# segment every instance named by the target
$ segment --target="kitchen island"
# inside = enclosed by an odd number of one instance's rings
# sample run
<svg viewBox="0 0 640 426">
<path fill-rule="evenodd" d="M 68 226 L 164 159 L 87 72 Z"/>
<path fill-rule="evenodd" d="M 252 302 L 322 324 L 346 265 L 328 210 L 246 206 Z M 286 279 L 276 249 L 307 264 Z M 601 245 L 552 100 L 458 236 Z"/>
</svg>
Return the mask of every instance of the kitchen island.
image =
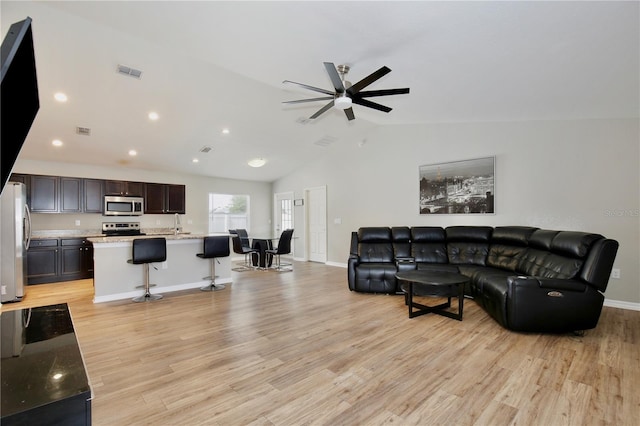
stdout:
<svg viewBox="0 0 640 426">
<path fill-rule="evenodd" d="M 207 236 L 230 236 L 224 233 L 202 235 L 202 234 L 185 234 L 125 236 L 95 237 L 87 238 L 93 245 L 94 273 L 94 303 L 99 303 L 137 297 L 143 293 L 143 289 L 137 287 L 143 285 L 143 266 L 127 263 L 132 254 L 132 243 L 133 239 L 163 237 L 167 239 L 167 258 L 165 262 L 150 264 L 150 282 L 157 285 L 151 288 L 151 293 L 164 294 L 181 290 L 194 289 L 207 285 L 211 281 L 202 279 L 210 274 L 210 260 L 197 257 L 196 253 L 203 253 L 203 238 Z M 216 264 L 217 284 L 231 283 L 231 262 L 230 257 L 218 259 L 220 263 Z"/>
</svg>

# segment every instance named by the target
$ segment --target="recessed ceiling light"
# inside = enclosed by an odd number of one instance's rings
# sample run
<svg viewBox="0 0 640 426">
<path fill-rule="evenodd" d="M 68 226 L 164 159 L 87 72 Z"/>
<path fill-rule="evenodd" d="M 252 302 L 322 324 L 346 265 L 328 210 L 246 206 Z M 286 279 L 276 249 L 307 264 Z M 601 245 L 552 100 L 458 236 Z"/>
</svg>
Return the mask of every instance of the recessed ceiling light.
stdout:
<svg viewBox="0 0 640 426">
<path fill-rule="evenodd" d="M 52 145 L 58 147 L 62 146 L 63 144 L 62 140 L 56 139 L 52 141 Z"/>
<path fill-rule="evenodd" d="M 229 134 L 230 132 L 230 130 L 226 128 L 225 127 L 222 131 L 223 134 Z"/>
<path fill-rule="evenodd" d="M 256 168 L 264 166 L 266 164 L 266 160 L 262 158 L 256 158 L 249 161 L 248 160 L 248 165 Z"/>
<path fill-rule="evenodd" d="M 59 92 L 54 94 L 54 98 L 59 102 L 66 102 L 68 99 L 67 95 L 61 92 Z"/>
<path fill-rule="evenodd" d="M 137 155 L 137 151 L 132 149 L 133 150 L 129 150 L 128 154 L 131 156 L 135 156 Z"/>
<path fill-rule="evenodd" d="M 192 161 L 194 163 L 198 163 L 199 161 L 199 159 L 197 158 L 193 158 Z"/>
<path fill-rule="evenodd" d="M 159 117 L 158 113 L 154 112 L 149 112 L 148 117 L 150 120 L 155 121 L 159 119 Z"/>
</svg>

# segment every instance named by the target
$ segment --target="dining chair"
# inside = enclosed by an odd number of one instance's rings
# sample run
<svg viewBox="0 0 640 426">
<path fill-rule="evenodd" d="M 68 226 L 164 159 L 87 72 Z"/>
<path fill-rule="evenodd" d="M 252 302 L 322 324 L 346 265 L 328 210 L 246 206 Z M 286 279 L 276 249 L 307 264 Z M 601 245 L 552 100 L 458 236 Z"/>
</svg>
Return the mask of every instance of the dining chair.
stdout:
<svg viewBox="0 0 640 426">
<path fill-rule="evenodd" d="M 276 256 L 276 265 L 273 269 L 280 272 L 287 272 L 292 271 L 292 263 L 281 263 L 281 255 L 291 253 L 291 242 L 294 229 L 285 229 L 282 233 L 278 241 L 278 246 L 273 249 L 267 249 L 264 254 L 271 257 L 271 259 Z"/>
<path fill-rule="evenodd" d="M 253 267 L 248 258 L 249 256 L 253 257 L 254 252 L 258 258 L 257 266 L 260 264 L 260 253 L 258 250 L 243 246 L 241 238 L 236 232 L 235 236 L 232 232 L 232 246 L 234 253 L 240 254 L 244 255 L 244 264 L 235 268 L 231 270 L 240 272 L 245 271 L 256 269 L 256 267 Z"/>
</svg>

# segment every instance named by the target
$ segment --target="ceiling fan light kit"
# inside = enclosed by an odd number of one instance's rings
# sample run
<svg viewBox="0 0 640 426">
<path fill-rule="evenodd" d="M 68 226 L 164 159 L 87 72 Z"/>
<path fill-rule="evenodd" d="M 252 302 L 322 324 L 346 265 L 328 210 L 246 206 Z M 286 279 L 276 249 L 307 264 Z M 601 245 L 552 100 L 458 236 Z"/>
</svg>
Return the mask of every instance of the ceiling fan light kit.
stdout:
<svg viewBox="0 0 640 426">
<path fill-rule="evenodd" d="M 352 104 L 356 104 L 388 113 L 392 108 L 370 101 L 364 98 L 371 97 L 405 94 L 408 94 L 411 89 L 407 88 L 361 91 L 363 89 L 387 74 L 392 70 L 384 66 L 363 79 L 352 85 L 344 79 L 350 68 L 346 65 L 338 65 L 337 67 L 332 63 L 324 61 L 324 65 L 334 86 L 334 91 L 332 91 L 287 80 L 282 82 L 292 84 L 326 95 L 322 97 L 282 102 L 288 104 L 312 102 L 323 100 L 330 100 L 327 104 L 310 117 L 311 120 L 316 118 L 333 107 L 343 110 L 348 120 L 354 120 L 355 116 L 352 108 Z"/>
<path fill-rule="evenodd" d="M 339 96 L 341 97 L 337 97 L 334 101 L 334 106 L 339 109 L 344 110 L 348 108 L 351 108 L 352 104 L 352 99 L 347 96 Z"/>
</svg>

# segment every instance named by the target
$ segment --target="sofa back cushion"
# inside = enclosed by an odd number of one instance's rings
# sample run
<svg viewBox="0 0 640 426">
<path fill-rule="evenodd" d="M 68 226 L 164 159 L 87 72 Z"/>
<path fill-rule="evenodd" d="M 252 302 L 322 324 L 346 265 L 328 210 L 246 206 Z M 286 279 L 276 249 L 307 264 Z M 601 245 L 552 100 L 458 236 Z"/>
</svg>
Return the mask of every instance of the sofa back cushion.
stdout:
<svg viewBox="0 0 640 426">
<path fill-rule="evenodd" d="M 551 244 L 551 251 L 554 253 L 565 256 L 574 258 L 583 259 L 586 257 L 595 241 L 605 238 L 602 235 L 590 233 L 567 231 L 560 231 L 554 238 Z"/>
<path fill-rule="evenodd" d="M 392 227 L 391 230 L 394 253 L 396 258 L 405 258 L 411 256 L 411 233 L 409 227 Z"/>
<path fill-rule="evenodd" d="M 440 227 L 413 227 L 411 230 L 411 255 L 417 263 L 436 263 L 440 264 L 448 262 L 446 243 L 446 237 L 444 229 Z"/>
<path fill-rule="evenodd" d="M 530 236 L 538 229 L 533 227 L 513 226 L 506 226 L 504 227 L 496 227 L 493 231 L 491 238 L 491 243 L 486 264 L 489 266 L 510 271 L 516 271 L 521 255 L 525 252 Z"/>
<path fill-rule="evenodd" d="M 393 262 L 394 256 L 391 233 L 391 229 L 387 227 L 364 227 L 358 229 L 358 254 L 361 263 L 374 262 Z"/>
<path fill-rule="evenodd" d="M 447 227 L 445 231 L 447 242 L 447 253 L 450 264 L 469 264 L 485 266 L 489 250 L 489 244 L 493 228 L 489 227 L 475 226 L 456 226 L 452 227 Z"/>
<path fill-rule="evenodd" d="M 517 267 L 515 271 L 520 274 L 539 277 L 548 278 L 570 279 L 575 277 L 581 269 L 583 262 L 579 259 L 573 259 L 533 248 L 528 248 L 520 257 Z"/>
</svg>

